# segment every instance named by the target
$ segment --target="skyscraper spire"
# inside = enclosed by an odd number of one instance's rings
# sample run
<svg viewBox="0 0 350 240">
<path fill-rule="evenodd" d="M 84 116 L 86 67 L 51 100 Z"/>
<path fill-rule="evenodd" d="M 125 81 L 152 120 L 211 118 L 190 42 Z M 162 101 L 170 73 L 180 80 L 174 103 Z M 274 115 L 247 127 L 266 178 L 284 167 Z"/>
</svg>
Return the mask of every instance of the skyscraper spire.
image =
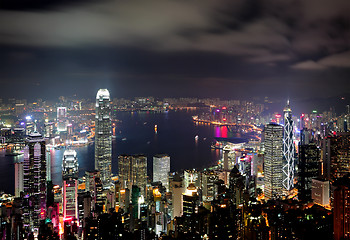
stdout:
<svg viewBox="0 0 350 240">
<path fill-rule="evenodd" d="M 282 168 L 283 174 L 283 185 L 284 189 L 288 191 L 294 188 L 294 173 L 295 169 L 294 164 L 294 156 L 295 152 L 293 138 L 293 123 L 289 98 L 287 101 L 287 105 L 284 109 L 284 120 L 283 143 L 283 170 Z"/>
<path fill-rule="evenodd" d="M 108 187 L 110 183 L 111 175 L 112 149 L 112 143 L 111 120 L 110 95 L 108 89 L 100 89 L 97 94 L 96 99 L 96 108 L 95 131 L 95 169 L 100 171 L 102 181 L 104 186 Z"/>
</svg>

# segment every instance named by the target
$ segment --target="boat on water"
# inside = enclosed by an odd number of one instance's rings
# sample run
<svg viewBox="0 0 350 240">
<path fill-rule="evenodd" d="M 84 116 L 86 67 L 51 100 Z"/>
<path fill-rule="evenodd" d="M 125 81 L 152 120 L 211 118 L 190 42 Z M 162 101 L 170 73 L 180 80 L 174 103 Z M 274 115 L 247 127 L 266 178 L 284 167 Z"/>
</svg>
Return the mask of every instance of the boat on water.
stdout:
<svg viewBox="0 0 350 240">
<path fill-rule="evenodd" d="M 10 153 L 5 153 L 5 156 L 16 156 L 23 155 L 23 153 L 17 152 L 8 152 Z"/>
<path fill-rule="evenodd" d="M 154 125 L 154 130 L 156 134 L 157 132 L 157 125 Z"/>
<path fill-rule="evenodd" d="M 217 141 L 216 141 L 212 143 L 211 148 L 214 149 L 223 149 L 224 145 L 223 142 Z"/>
<path fill-rule="evenodd" d="M 126 138 L 122 138 L 122 141 L 126 141 L 128 139 Z"/>
</svg>

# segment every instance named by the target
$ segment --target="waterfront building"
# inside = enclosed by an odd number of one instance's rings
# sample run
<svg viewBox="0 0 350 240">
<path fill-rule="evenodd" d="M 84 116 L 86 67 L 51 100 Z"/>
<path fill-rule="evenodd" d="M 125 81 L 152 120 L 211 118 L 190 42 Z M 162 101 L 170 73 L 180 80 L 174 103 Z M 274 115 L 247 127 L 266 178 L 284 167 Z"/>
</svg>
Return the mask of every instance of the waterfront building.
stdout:
<svg viewBox="0 0 350 240">
<path fill-rule="evenodd" d="M 283 186 L 282 183 L 283 175 L 282 171 L 283 147 L 283 126 L 273 123 L 271 123 L 265 126 L 265 148 L 264 171 L 264 182 L 265 186 L 264 189 L 265 199 L 270 200 L 268 199 L 279 198 L 282 194 L 282 190 Z"/>
<path fill-rule="evenodd" d="M 132 185 L 135 185 L 141 188 L 141 194 L 144 195 L 147 182 L 147 157 L 144 155 L 138 154 L 140 155 L 121 155 L 118 157 L 119 179 L 120 180 L 122 189 L 128 188 L 130 190 L 132 189 Z"/>
<path fill-rule="evenodd" d="M 65 107 L 57 107 L 57 131 L 59 132 L 63 132 L 67 131 L 67 108 Z"/>
<path fill-rule="evenodd" d="M 63 157 L 62 164 L 62 169 L 63 191 L 63 217 L 64 221 L 75 221 L 79 219 L 78 214 L 79 213 L 78 208 L 78 162 L 77 155 L 75 150 L 65 150 Z"/>
<path fill-rule="evenodd" d="M 111 118 L 110 95 L 108 89 L 100 89 L 97 94 L 96 99 L 96 105 L 95 128 L 95 170 L 100 171 L 100 176 L 104 187 L 109 187 L 111 183 L 111 175 L 112 153 L 112 139 Z"/>
<path fill-rule="evenodd" d="M 169 190 L 169 186 L 168 175 L 170 171 L 170 156 L 169 156 L 165 154 L 158 154 L 160 155 L 155 155 L 153 158 L 153 182 L 161 182 L 162 184 L 162 186 L 166 187 L 167 190 Z"/>
<path fill-rule="evenodd" d="M 283 186 L 285 190 L 289 191 L 293 189 L 294 187 L 294 174 L 295 168 L 294 164 L 295 160 L 294 158 L 295 150 L 293 136 L 294 138 L 294 133 L 292 116 L 291 112 L 292 112 L 289 104 L 289 100 L 288 99 L 287 105 L 284 110 L 284 127 L 283 136 Z"/>
<path fill-rule="evenodd" d="M 23 211 L 24 227 L 30 232 L 34 232 L 34 235 L 37 235 L 39 227 L 40 220 L 46 218 L 46 157 L 45 140 L 39 132 L 35 132 L 30 134 L 26 140 L 26 144 L 24 148 L 23 175 L 23 186 L 24 198 Z"/>
</svg>

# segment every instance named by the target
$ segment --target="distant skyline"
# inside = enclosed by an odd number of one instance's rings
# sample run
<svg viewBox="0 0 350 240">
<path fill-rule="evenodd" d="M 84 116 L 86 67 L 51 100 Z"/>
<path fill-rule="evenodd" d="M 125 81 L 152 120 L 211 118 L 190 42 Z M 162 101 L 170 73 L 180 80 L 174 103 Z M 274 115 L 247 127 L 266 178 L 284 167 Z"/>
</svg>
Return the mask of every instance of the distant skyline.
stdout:
<svg viewBox="0 0 350 240">
<path fill-rule="evenodd" d="M 112 98 L 143 96 L 170 97 L 217 97 L 225 99 L 253 99 L 268 97 L 283 102 L 289 98 L 300 104 L 318 104 L 350 93 L 350 15 L 350 2 L 345 0 L 328 1 L 324 0 L 288 0 L 284 1 L 270 0 L 220 0 L 182 1 L 166 0 L 132 1 L 110 0 L 67 1 L 19 0 L 5 0 L 0 3 L 0 97 L 57 99 L 61 95 L 77 95 L 84 98 L 94 96 L 99 88 L 109 88 Z"/>
</svg>

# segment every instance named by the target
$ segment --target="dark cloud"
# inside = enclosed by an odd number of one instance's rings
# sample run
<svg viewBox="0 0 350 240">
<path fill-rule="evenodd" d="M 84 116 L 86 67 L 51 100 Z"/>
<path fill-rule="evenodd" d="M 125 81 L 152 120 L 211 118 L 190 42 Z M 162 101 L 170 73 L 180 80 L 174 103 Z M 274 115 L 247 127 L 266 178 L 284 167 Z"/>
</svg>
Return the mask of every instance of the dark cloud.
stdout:
<svg viewBox="0 0 350 240">
<path fill-rule="evenodd" d="M 48 86 L 48 91 L 53 88 L 74 92 L 85 90 L 84 85 L 93 86 L 89 89 L 99 88 L 98 83 L 117 88 L 118 95 L 148 95 L 147 93 L 158 95 L 195 95 L 232 97 L 236 96 L 249 97 L 256 95 L 295 95 L 301 97 L 309 94 L 314 95 L 330 87 L 329 81 L 335 72 L 338 79 L 333 82 L 340 84 L 349 77 L 348 73 L 350 58 L 350 27 L 349 20 L 350 2 L 346 0 L 310 0 L 306 1 L 300 0 L 215 0 L 188 1 L 162 0 L 142 0 L 124 1 L 120 0 L 86 1 L 2 0 L 0 7 L 0 46 L 3 51 L 0 57 L 0 80 L 7 89 L 14 89 L 14 83 L 21 84 L 40 82 L 40 87 Z M 333 85 L 330 91 L 335 94 L 337 90 L 350 91 L 349 87 L 339 88 Z"/>
</svg>

